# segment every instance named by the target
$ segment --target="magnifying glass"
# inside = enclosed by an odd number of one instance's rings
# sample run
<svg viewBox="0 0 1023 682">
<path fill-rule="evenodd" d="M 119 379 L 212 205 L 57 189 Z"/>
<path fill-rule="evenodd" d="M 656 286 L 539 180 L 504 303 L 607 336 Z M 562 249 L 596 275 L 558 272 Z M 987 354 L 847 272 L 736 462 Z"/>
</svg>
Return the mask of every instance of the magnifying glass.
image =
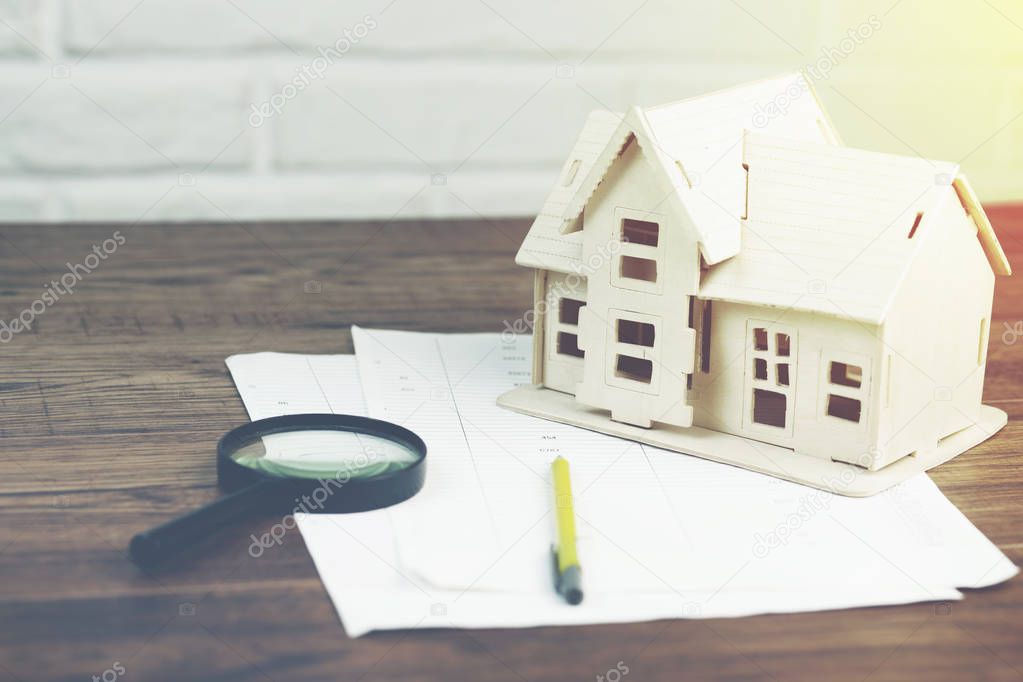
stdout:
<svg viewBox="0 0 1023 682">
<path fill-rule="evenodd" d="M 132 537 L 128 555 L 141 567 L 154 567 L 176 558 L 223 527 L 247 515 L 259 513 L 346 513 L 367 511 L 394 505 L 415 495 L 425 483 L 426 445 L 415 433 L 395 424 L 370 418 L 330 414 L 297 414 L 258 420 L 232 430 L 222 437 L 217 446 L 218 486 L 228 494 L 195 511 Z"/>
</svg>

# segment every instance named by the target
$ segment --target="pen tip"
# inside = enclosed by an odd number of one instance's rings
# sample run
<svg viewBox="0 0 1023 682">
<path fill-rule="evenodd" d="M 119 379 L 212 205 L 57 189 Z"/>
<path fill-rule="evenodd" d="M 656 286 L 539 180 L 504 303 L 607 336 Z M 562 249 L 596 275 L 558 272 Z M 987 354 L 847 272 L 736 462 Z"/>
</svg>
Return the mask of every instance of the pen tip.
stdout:
<svg viewBox="0 0 1023 682">
<path fill-rule="evenodd" d="M 577 588 L 567 589 L 564 596 L 567 602 L 571 605 L 578 605 L 583 599 L 583 591 Z"/>
</svg>

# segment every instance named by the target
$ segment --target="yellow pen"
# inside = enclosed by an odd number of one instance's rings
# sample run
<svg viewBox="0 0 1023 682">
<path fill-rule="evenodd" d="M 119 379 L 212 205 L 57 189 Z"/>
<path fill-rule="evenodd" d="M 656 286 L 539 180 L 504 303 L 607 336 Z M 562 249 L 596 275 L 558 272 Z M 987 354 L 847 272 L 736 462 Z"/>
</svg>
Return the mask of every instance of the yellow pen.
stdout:
<svg viewBox="0 0 1023 682">
<path fill-rule="evenodd" d="M 583 599 L 581 572 L 577 551 L 575 521 L 568 461 L 559 456 L 553 462 L 551 467 L 554 493 L 554 508 L 556 524 L 556 546 L 552 545 L 552 552 L 555 586 L 556 590 L 569 604 L 578 605 Z"/>
</svg>

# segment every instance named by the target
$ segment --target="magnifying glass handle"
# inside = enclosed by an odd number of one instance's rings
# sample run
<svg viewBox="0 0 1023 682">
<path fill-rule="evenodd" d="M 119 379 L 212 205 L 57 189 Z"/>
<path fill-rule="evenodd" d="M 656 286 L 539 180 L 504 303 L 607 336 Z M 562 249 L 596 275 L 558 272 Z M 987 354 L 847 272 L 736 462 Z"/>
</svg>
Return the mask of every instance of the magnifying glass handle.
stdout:
<svg viewBox="0 0 1023 682">
<path fill-rule="evenodd" d="M 134 536 L 129 544 L 129 555 L 136 564 L 145 567 L 155 567 L 182 554 L 191 547 L 208 538 L 225 526 L 257 509 L 264 511 L 272 507 L 282 497 L 281 484 L 271 481 L 263 481 L 225 496 L 194 511 Z"/>
</svg>

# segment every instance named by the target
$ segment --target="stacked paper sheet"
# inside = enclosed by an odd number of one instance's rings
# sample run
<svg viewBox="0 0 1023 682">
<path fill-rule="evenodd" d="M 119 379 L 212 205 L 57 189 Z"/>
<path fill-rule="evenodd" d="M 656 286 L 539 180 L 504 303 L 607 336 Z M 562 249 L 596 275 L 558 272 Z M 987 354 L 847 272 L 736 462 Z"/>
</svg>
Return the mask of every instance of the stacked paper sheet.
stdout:
<svg viewBox="0 0 1023 682">
<path fill-rule="evenodd" d="M 422 627 L 507 627 L 749 615 L 962 598 L 956 587 L 981 587 L 1009 579 L 1018 569 L 947 500 L 925 474 L 872 498 L 857 499 L 842 497 L 738 469 L 503 410 L 495 405 L 496 396 L 529 380 L 530 337 L 503 339 L 497 334 L 447 335 L 353 329 L 357 358 L 266 353 L 232 356 L 227 362 L 252 419 L 304 411 L 363 414 L 396 422 L 420 434 L 429 445 L 427 485 L 416 497 L 391 509 L 355 515 L 299 515 L 299 527 L 349 635 L 358 636 L 371 630 Z M 550 461 L 560 453 L 571 462 L 586 598 L 581 606 L 566 605 L 553 592 L 549 550 L 552 538 Z"/>
</svg>

